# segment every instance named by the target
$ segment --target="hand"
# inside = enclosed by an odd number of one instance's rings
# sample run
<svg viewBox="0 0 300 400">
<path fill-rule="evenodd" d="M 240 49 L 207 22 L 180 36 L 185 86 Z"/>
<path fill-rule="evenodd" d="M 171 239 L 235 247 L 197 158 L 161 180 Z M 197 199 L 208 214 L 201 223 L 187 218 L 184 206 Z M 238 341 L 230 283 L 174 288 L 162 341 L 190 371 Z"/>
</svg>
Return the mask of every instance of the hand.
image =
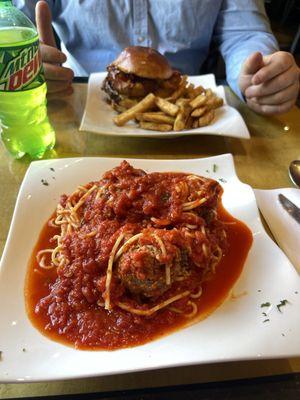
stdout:
<svg viewBox="0 0 300 400">
<path fill-rule="evenodd" d="M 40 41 L 40 49 L 44 70 L 48 93 L 53 93 L 61 95 L 67 95 L 72 94 L 73 90 L 71 85 L 74 74 L 72 70 L 59 65 L 67 60 L 65 54 L 57 49 L 52 28 L 52 18 L 50 9 L 46 1 L 39 1 L 36 6 L 35 13 L 36 11 L 36 23 Z"/>
<path fill-rule="evenodd" d="M 290 110 L 295 103 L 299 92 L 299 81 L 300 71 L 292 55 L 286 52 L 279 51 L 270 55 L 264 56 L 258 52 L 251 55 L 244 63 L 239 76 L 239 86 L 244 96 L 249 107 L 260 114 L 271 115 L 284 113 Z"/>
</svg>

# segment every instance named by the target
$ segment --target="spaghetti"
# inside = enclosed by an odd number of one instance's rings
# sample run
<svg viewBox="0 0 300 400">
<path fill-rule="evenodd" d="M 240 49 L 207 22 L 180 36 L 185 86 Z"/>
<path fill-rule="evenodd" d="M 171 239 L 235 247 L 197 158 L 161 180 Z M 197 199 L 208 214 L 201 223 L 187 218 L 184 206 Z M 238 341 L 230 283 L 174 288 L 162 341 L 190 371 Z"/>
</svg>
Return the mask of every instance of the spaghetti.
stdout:
<svg viewBox="0 0 300 400">
<path fill-rule="evenodd" d="M 228 233 L 234 226 L 220 220 L 219 213 L 222 188 L 217 182 L 211 179 L 180 173 L 147 173 L 134 168 L 124 161 L 120 166 L 104 174 L 101 180 L 80 186 L 69 196 L 63 195 L 57 207 L 54 217 L 49 220 L 48 227 L 52 233 L 49 247 L 39 248 L 35 254 L 36 260 L 32 273 L 42 278 L 45 273 L 51 282 L 37 300 L 34 306 L 34 314 L 43 321 L 45 329 L 63 337 L 80 348 L 118 348 L 136 344 L 153 337 L 162 333 L 164 325 L 170 330 L 196 318 L 200 313 L 206 283 L 212 280 L 222 260 L 228 252 Z M 35 274 L 40 267 L 44 274 Z"/>
</svg>

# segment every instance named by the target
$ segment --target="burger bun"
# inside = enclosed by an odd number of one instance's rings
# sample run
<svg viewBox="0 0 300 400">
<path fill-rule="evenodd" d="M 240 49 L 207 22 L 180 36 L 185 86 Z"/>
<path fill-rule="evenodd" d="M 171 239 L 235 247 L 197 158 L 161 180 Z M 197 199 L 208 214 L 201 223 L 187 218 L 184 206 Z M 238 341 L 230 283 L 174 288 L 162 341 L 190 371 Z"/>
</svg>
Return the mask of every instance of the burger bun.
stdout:
<svg viewBox="0 0 300 400">
<path fill-rule="evenodd" d="M 172 76 L 173 72 L 172 68 L 169 63 L 167 59 L 156 50 L 148 47 L 136 46 L 131 46 L 126 48 L 122 51 L 118 57 L 111 65 L 115 66 L 121 71 L 127 74 L 133 74 L 139 77 L 144 78 L 160 80 L 164 80 L 168 79 Z"/>
</svg>

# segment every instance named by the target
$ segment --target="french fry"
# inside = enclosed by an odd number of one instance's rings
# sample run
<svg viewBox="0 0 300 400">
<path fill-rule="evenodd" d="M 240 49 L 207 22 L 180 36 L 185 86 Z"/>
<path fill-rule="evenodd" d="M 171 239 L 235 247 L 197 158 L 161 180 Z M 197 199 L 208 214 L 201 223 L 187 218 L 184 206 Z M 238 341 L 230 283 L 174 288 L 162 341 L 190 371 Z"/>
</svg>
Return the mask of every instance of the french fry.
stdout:
<svg viewBox="0 0 300 400">
<path fill-rule="evenodd" d="M 176 117 L 173 128 L 176 131 L 180 131 L 184 129 L 185 127 L 185 119 L 182 113 L 180 111 Z"/>
<path fill-rule="evenodd" d="M 179 131 L 185 129 L 186 122 L 190 114 L 191 110 L 191 108 L 189 104 L 187 103 L 182 103 L 179 108 L 179 111 L 176 117 L 173 128 L 175 129 L 173 130 Z"/>
<path fill-rule="evenodd" d="M 210 110 L 203 116 L 198 119 L 198 125 L 199 127 L 203 127 L 208 125 L 213 121 L 215 114 L 214 110 Z"/>
<path fill-rule="evenodd" d="M 112 102 L 111 105 L 113 109 L 119 113 L 121 113 L 127 110 L 126 109 L 126 108 L 119 105 L 119 104 Z"/>
<path fill-rule="evenodd" d="M 185 87 L 185 91 L 183 92 L 183 96 L 186 97 L 190 98 L 189 97 L 191 92 L 192 93 L 194 89 L 194 84 L 191 83 L 189 84 Z"/>
<path fill-rule="evenodd" d="M 175 104 L 179 106 L 179 107 L 183 105 L 188 104 L 190 103 L 190 99 L 182 98 L 178 98 L 180 99 L 177 99 Z"/>
<path fill-rule="evenodd" d="M 203 93 L 205 93 L 205 89 L 201 86 L 199 86 L 191 90 L 189 90 L 188 95 L 189 98 L 192 99 L 196 98 L 199 95 Z"/>
<path fill-rule="evenodd" d="M 144 119 L 143 120 L 143 115 L 148 113 L 148 112 L 144 112 L 146 113 L 137 113 L 135 117 L 136 121 L 143 121 Z M 166 116 L 166 114 L 164 112 L 160 111 L 156 111 L 154 112 L 149 112 L 150 113 L 148 114 L 152 114 Z"/>
<path fill-rule="evenodd" d="M 172 116 L 176 116 L 179 110 L 179 108 L 178 106 L 173 104 L 166 100 L 156 96 L 155 103 L 159 109 L 163 111 L 164 113 L 169 115 Z"/>
<path fill-rule="evenodd" d="M 223 99 L 214 95 L 212 96 L 210 96 L 205 104 L 208 109 L 215 109 L 221 107 L 223 104 Z"/>
<path fill-rule="evenodd" d="M 138 103 L 138 101 L 133 99 L 127 98 L 122 99 L 119 103 L 119 105 L 125 109 L 128 109 L 132 107 Z"/>
<path fill-rule="evenodd" d="M 193 110 L 191 114 L 192 117 L 200 117 L 205 114 L 205 112 L 209 109 L 205 106 L 201 107 L 200 107 Z"/>
<path fill-rule="evenodd" d="M 191 115 L 189 115 L 186 121 L 185 125 L 185 129 L 190 129 L 192 128 L 194 119 L 193 118 Z"/>
<path fill-rule="evenodd" d="M 136 119 L 140 121 L 157 122 L 155 123 L 169 124 L 173 125 L 175 118 L 168 115 L 162 114 L 160 112 L 156 113 L 157 112 L 146 112 L 144 113 L 140 113 L 136 115 Z"/>
<path fill-rule="evenodd" d="M 195 85 L 191 83 L 189 83 L 189 84 L 186 89 L 187 89 L 188 92 L 194 91 Z"/>
<path fill-rule="evenodd" d="M 202 106 L 207 102 L 207 98 L 205 94 L 201 94 L 197 96 L 197 97 L 190 101 L 190 106 L 191 106 L 193 110 Z"/>
<path fill-rule="evenodd" d="M 133 118 L 142 129 L 155 130 L 165 132 L 173 130 L 180 131 L 186 129 L 193 129 L 209 125 L 213 120 L 215 116 L 215 109 L 223 106 L 223 99 L 219 97 L 210 89 L 204 89 L 201 85 L 197 86 L 187 82 L 187 76 L 183 76 L 176 90 L 170 96 L 169 94 L 172 89 L 172 84 L 168 82 L 163 82 L 155 96 L 151 93 L 137 103 L 137 99 L 125 98 L 117 105 L 112 103 L 113 108 L 122 113 L 114 118 L 116 125 L 121 126 Z"/>
<path fill-rule="evenodd" d="M 212 96 L 213 94 L 212 90 L 210 89 L 206 89 L 205 91 L 205 95 L 208 97 Z"/>
<path fill-rule="evenodd" d="M 199 124 L 198 119 L 194 119 L 192 126 L 193 129 L 198 128 Z"/>
<path fill-rule="evenodd" d="M 224 105 L 224 101 L 223 98 L 217 97 L 216 96 L 216 100 L 215 107 L 218 108 L 222 107 Z"/>
<path fill-rule="evenodd" d="M 184 75 L 177 89 L 168 99 L 170 101 L 175 101 L 180 97 L 181 97 L 184 92 L 186 88 L 187 77 L 188 76 Z"/>
<path fill-rule="evenodd" d="M 163 132 L 170 131 L 172 130 L 173 126 L 169 124 L 162 124 L 150 122 L 140 121 L 139 126 L 140 128 L 148 130 L 161 131 Z"/>
<path fill-rule="evenodd" d="M 113 118 L 114 123 L 119 126 L 122 126 L 130 120 L 134 119 L 136 115 L 136 114 L 141 113 L 148 110 L 154 106 L 155 102 L 155 98 L 154 94 L 151 93 L 147 95 L 147 96 L 134 106 L 124 112 Z"/>
</svg>

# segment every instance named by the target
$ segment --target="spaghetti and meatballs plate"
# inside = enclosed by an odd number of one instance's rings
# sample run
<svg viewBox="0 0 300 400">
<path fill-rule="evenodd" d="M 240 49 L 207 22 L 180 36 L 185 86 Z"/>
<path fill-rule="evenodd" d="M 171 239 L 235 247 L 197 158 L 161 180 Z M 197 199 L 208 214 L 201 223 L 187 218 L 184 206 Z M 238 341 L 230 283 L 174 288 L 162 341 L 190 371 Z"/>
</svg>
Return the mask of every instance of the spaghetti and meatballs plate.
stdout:
<svg viewBox="0 0 300 400">
<path fill-rule="evenodd" d="M 20 190 L 8 239 L 1 262 L 0 288 L 2 327 L 0 334 L 2 357 L 0 368 L 1 381 L 13 382 L 21 379 L 31 381 L 58 379 L 111 374 L 157 368 L 232 360 L 296 356 L 299 352 L 299 296 L 300 288 L 298 276 L 285 256 L 265 233 L 260 221 L 252 189 L 237 179 L 231 155 L 191 160 L 128 160 L 134 169 L 146 173 L 138 178 L 147 181 L 153 191 L 151 201 L 145 199 L 132 209 L 127 199 L 104 204 L 108 215 L 111 209 L 119 214 L 118 221 L 106 226 L 92 205 L 97 194 L 95 189 L 84 197 L 88 190 L 105 178 L 110 181 L 113 177 L 104 174 L 121 165 L 123 159 L 83 158 L 39 161 L 31 164 Z M 237 236 L 232 235 L 237 219 L 250 228 L 253 241 L 244 266 L 228 285 L 229 270 L 223 262 L 231 253 L 233 257 L 229 264 L 235 263 L 238 254 L 229 250 L 233 246 L 239 246 Z M 43 261 L 48 279 L 43 281 L 44 270 L 37 264 L 35 273 L 44 284 L 42 293 L 24 291 L 28 264 L 34 250 L 56 250 L 53 255 L 54 267 L 49 262 L 48 254 Z M 66 209 L 68 200 L 80 219 L 84 211 L 87 223 L 78 228 L 74 212 L 71 219 L 75 229 L 68 240 L 63 229 L 52 226 L 51 236 L 53 241 L 40 242 L 40 248 L 35 247 L 42 229 L 47 221 L 56 219 L 56 225 L 71 213 Z M 213 200 L 222 198 L 223 206 L 231 215 L 220 209 L 216 220 L 213 213 L 204 213 L 203 197 L 212 199 L 207 205 L 212 211 L 216 207 Z M 25 300 L 28 305 L 32 301 L 43 325 L 31 322 L 26 313 Z M 195 196 L 198 190 L 195 176 L 203 177 L 211 196 Z M 111 346 L 106 345 L 104 330 L 101 343 L 95 343 L 93 334 L 102 331 L 103 321 L 107 323 L 106 337 Z M 99 250 L 100 236 L 107 239 L 102 254 L 98 253 L 97 263 L 92 262 L 94 253 Z M 155 191 L 159 187 L 169 193 L 159 196 L 161 202 L 155 211 Z M 190 195 L 184 186 L 177 192 L 175 180 L 186 181 Z M 282 312 L 277 312 L 276 305 L 283 299 L 289 300 Z M 166 173 L 166 184 L 158 184 L 150 179 L 159 178 Z M 188 220 L 180 219 L 179 204 L 183 213 L 191 213 Z M 102 231 L 95 234 L 93 224 L 96 220 Z M 205 226 L 205 234 L 210 238 L 206 242 L 200 226 Z M 59 219 L 56 213 L 58 203 L 61 207 Z M 270 310 L 260 306 L 270 302 Z M 175 193 L 182 192 L 182 198 L 176 197 Z M 262 312 L 268 313 L 268 318 L 263 317 Z M 76 344 L 70 332 L 76 335 Z M 99 316 L 93 319 L 97 309 Z"/>
</svg>

